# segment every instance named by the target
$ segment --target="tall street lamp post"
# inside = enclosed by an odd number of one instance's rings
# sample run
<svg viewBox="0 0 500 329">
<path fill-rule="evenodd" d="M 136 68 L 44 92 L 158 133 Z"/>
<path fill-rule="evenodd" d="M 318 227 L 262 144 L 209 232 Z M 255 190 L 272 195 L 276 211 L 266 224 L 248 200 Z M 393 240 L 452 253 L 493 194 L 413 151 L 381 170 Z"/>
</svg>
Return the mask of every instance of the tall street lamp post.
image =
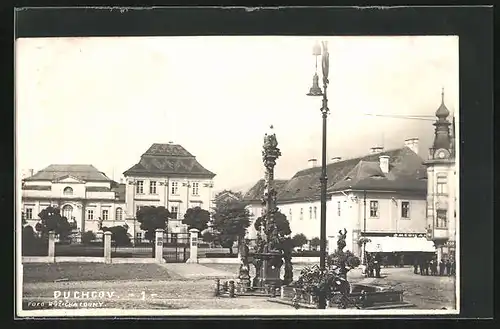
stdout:
<svg viewBox="0 0 500 329">
<path fill-rule="evenodd" d="M 327 183 L 326 160 L 326 147 L 327 143 L 326 139 L 327 127 L 327 117 L 329 112 L 327 94 L 329 63 L 329 55 L 327 47 L 327 41 L 322 41 L 322 47 L 318 44 L 315 45 L 313 49 L 313 54 L 316 58 L 316 71 L 313 77 L 313 85 L 310 89 L 308 96 L 322 96 L 322 105 L 320 109 L 322 114 L 322 167 L 320 180 L 321 186 L 321 200 L 320 239 L 320 268 L 323 273 L 326 269 L 326 201 Z M 319 85 L 319 79 L 317 69 L 318 56 L 322 56 L 323 91 Z M 326 299 L 324 295 L 319 295 L 319 309 L 326 309 Z"/>
</svg>

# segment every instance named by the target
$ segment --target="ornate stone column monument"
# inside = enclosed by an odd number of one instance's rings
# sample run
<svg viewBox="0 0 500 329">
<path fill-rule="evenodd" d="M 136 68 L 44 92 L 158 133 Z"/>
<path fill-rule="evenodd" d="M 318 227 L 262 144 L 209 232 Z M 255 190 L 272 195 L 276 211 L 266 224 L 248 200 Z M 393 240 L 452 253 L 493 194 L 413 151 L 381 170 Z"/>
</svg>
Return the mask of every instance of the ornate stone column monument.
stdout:
<svg viewBox="0 0 500 329">
<path fill-rule="evenodd" d="M 253 287 L 281 286 L 280 271 L 283 264 L 283 254 L 277 248 L 280 242 L 277 229 L 274 220 L 274 216 L 278 209 L 276 205 L 276 200 L 277 194 L 274 183 L 274 169 L 276 161 L 281 154 L 276 137 L 273 131 L 273 126 L 270 126 L 270 132 L 265 134 L 262 155 L 263 162 L 266 170 L 265 175 L 265 188 L 262 203 L 265 207 L 263 218 L 264 220 L 258 233 L 257 242 L 258 246 L 255 254 L 253 263 L 256 269 L 256 275 L 253 281 Z"/>
</svg>

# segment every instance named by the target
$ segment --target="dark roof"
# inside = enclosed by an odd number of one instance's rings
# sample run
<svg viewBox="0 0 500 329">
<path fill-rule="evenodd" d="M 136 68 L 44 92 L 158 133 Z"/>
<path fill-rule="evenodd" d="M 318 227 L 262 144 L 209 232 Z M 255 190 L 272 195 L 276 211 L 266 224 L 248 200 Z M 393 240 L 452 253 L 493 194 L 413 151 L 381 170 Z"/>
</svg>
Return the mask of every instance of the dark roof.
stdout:
<svg viewBox="0 0 500 329">
<path fill-rule="evenodd" d="M 111 189 L 107 187 L 101 186 L 88 186 L 87 188 L 86 186 L 86 191 L 91 192 L 111 192 Z"/>
<path fill-rule="evenodd" d="M 101 172 L 92 165 L 78 164 L 52 164 L 47 167 L 39 171 L 32 176 L 28 177 L 23 180 L 28 181 L 47 180 L 51 181 L 60 179 L 66 176 L 72 176 L 78 179 L 85 181 L 91 181 L 98 182 L 111 181 L 105 174 Z"/>
<path fill-rule="evenodd" d="M 124 172 L 125 176 L 141 175 L 145 174 L 189 176 L 196 176 L 209 178 L 213 178 L 215 174 L 205 168 L 197 161 L 195 157 L 186 150 L 181 145 L 173 144 L 161 144 L 155 143 L 142 155 L 139 162 Z"/>
<path fill-rule="evenodd" d="M 23 185 L 22 188 L 24 190 L 51 190 L 51 186 L 49 185 Z"/>
<path fill-rule="evenodd" d="M 244 202 L 245 201 L 252 201 L 259 200 L 263 197 L 265 185 L 265 181 L 264 179 L 260 179 L 256 184 L 247 191 L 243 197 Z M 284 185 L 289 181 L 287 180 L 276 180 L 274 181 L 275 185 L 275 188 L 278 193 L 279 194 Z"/>
<path fill-rule="evenodd" d="M 116 197 L 118 201 L 122 201 L 125 202 L 126 186 L 126 184 L 114 182 L 113 181 L 111 190 L 115 192 L 115 197 Z"/>
<path fill-rule="evenodd" d="M 425 192 L 427 188 L 426 177 L 426 169 L 421 158 L 408 147 L 404 147 L 336 162 L 327 165 L 328 187 L 328 192 L 332 192 L 349 189 L 384 190 L 407 190 Z M 278 201 L 310 201 L 318 199 L 320 195 L 320 182 L 321 166 L 298 171 L 278 192 Z M 390 156 L 389 165 L 389 173 L 385 174 L 380 170 L 378 158 L 383 155 Z"/>
</svg>

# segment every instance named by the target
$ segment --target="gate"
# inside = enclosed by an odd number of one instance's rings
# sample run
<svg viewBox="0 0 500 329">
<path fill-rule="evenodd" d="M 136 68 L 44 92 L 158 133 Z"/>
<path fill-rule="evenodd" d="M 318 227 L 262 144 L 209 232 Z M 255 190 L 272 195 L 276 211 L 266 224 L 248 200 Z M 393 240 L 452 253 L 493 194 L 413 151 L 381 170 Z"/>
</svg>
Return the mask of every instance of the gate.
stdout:
<svg viewBox="0 0 500 329">
<path fill-rule="evenodd" d="M 164 235 L 163 248 L 163 257 L 167 263 L 183 263 L 187 261 L 189 257 L 190 249 L 190 233 L 186 232 L 187 233 L 168 233 Z"/>
</svg>

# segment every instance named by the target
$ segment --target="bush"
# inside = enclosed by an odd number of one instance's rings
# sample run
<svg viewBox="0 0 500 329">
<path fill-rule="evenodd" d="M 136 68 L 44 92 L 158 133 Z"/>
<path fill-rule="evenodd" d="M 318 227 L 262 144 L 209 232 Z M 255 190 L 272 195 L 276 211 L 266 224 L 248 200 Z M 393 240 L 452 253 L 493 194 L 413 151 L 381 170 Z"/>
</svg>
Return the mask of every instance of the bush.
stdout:
<svg viewBox="0 0 500 329">
<path fill-rule="evenodd" d="M 48 253 L 48 240 L 40 238 L 36 236 L 33 227 L 28 225 L 23 228 L 22 233 L 22 256 L 46 256 Z"/>
<path fill-rule="evenodd" d="M 292 254 L 292 257 L 320 257 L 320 251 L 312 250 L 304 250 L 302 251 L 293 252 Z"/>
<path fill-rule="evenodd" d="M 301 247 L 307 243 L 307 238 L 304 234 L 300 233 L 293 236 L 292 241 L 294 247 Z"/>
<path fill-rule="evenodd" d="M 238 254 L 234 253 L 233 254 L 227 253 L 207 253 L 205 254 L 206 258 L 237 258 L 238 256 Z"/>
<path fill-rule="evenodd" d="M 82 232 L 81 239 L 82 244 L 89 244 L 94 240 L 96 239 L 96 235 L 94 232 L 90 231 L 87 231 L 83 233 Z"/>
</svg>

